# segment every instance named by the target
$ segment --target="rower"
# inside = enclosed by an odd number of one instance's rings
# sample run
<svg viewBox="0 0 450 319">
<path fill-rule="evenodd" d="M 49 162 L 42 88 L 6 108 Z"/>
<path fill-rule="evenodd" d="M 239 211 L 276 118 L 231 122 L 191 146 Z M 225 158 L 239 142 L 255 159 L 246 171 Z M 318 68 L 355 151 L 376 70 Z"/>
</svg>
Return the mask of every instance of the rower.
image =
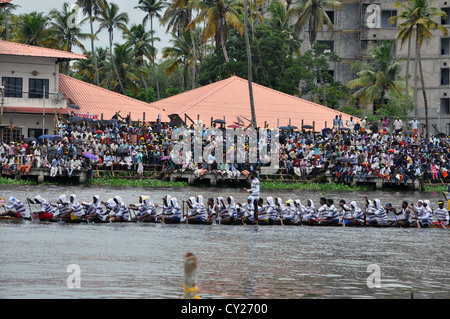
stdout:
<svg viewBox="0 0 450 319">
<path fill-rule="evenodd" d="M 129 208 L 135 210 L 139 210 L 136 214 L 136 219 L 137 221 L 146 222 L 154 222 L 156 217 L 151 215 L 151 211 L 156 211 L 156 209 L 155 205 L 151 202 L 149 197 L 145 195 L 140 195 L 139 198 L 139 203 L 138 205 L 132 204 L 129 205 Z"/>
<path fill-rule="evenodd" d="M 25 206 L 21 201 L 14 196 L 11 196 L 7 201 L 11 204 L 10 205 L 5 206 L 5 211 L 4 213 L 0 213 L 0 216 L 6 216 L 18 218 L 27 218 L 27 214 Z"/>
<path fill-rule="evenodd" d="M 388 220 L 387 216 L 386 211 L 382 205 L 381 206 L 381 202 L 379 199 L 375 199 L 374 202 L 374 209 L 373 214 L 371 219 L 369 219 L 369 224 L 374 225 L 387 225 Z"/>
<path fill-rule="evenodd" d="M 308 199 L 306 203 L 306 206 L 302 207 L 300 202 L 299 207 L 303 209 L 303 215 L 301 215 L 301 220 L 303 224 L 313 224 L 317 222 L 317 211 L 314 205 L 314 203 L 312 199 Z"/>
<path fill-rule="evenodd" d="M 386 213 L 390 215 L 391 217 L 387 224 L 391 226 L 394 225 L 400 226 L 398 214 L 399 216 L 401 213 L 397 211 L 395 207 L 393 207 L 391 203 L 387 203 L 385 206 L 385 209 Z"/>
<path fill-rule="evenodd" d="M 88 222 L 102 222 L 104 218 L 103 213 L 103 208 L 101 204 L 100 198 L 97 194 L 93 196 L 93 201 L 90 203 L 82 203 L 82 204 L 85 208 L 85 217 Z"/>
<path fill-rule="evenodd" d="M 443 201 L 439 201 L 438 204 L 438 208 L 435 209 L 434 213 L 437 219 L 437 221 L 440 225 L 444 225 L 449 224 L 449 214 L 447 209 L 445 208 L 444 207 L 444 203 Z"/>
<path fill-rule="evenodd" d="M 49 220 L 53 219 L 54 209 L 50 203 L 40 195 L 37 195 L 32 201 L 28 196 L 27 199 L 28 203 L 31 204 L 37 204 L 41 205 L 41 210 L 33 213 L 37 214 L 39 220 Z"/>
<path fill-rule="evenodd" d="M 326 216 L 328 209 L 328 208 L 326 204 L 327 200 L 325 197 L 321 197 L 319 200 L 320 207 L 317 209 L 318 219 L 320 222 L 323 218 L 325 214 Z"/>
<path fill-rule="evenodd" d="M 336 225 L 340 224 L 339 223 L 339 214 L 335 206 L 334 205 L 334 201 L 331 199 L 327 199 L 326 202 L 326 209 L 325 213 L 322 214 L 323 218 L 322 219 L 321 224 Z"/>
<path fill-rule="evenodd" d="M 268 216 L 268 223 L 271 224 L 275 224 L 278 220 L 279 217 L 278 216 L 277 208 L 274 202 L 273 197 L 267 197 L 266 202 L 267 200 L 266 212 Z"/>
<path fill-rule="evenodd" d="M 178 202 L 176 198 L 171 198 L 172 211 L 170 216 L 165 215 L 165 221 L 171 222 L 174 223 L 178 223 L 181 221 L 182 213 L 182 209 Z"/>
<path fill-rule="evenodd" d="M 113 199 L 115 206 L 113 207 L 113 211 L 115 216 L 112 216 L 108 219 L 113 222 L 128 222 L 129 220 L 129 210 L 127 206 L 123 201 L 120 196 L 115 196 Z"/>
<path fill-rule="evenodd" d="M 408 203 L 407 201 L 403 201 L 401 205 L 401 208 L 400 212 L 397 213 L 397 211 L 394 207 L 393 210 L 397 215 L 398 220 L 397 221 L 398 225 L 402 227 L 407 227 L 411 226 L 412 216 L 410 208 L 408 207 Z"/>
<path fill-rule="evenodd" d="M 291 199 L 290 199 L 286 201 L 285 210 L 284 208 L 284 213 L 281 217 L 283 218 L 283 224 L 286 225 L 294 224 L 295 223 L 296 215 L 296 209 L 294 203 L 295 202 Z"/>
<path fill-rule="evenodd" d="M 81 220 L 83 217 L 83 208 L 81 204 L 77 201 L 76 196 L 75 194 L 72 194 L 69 199 L 69 204 L 70 208 L 69 211 L 71 214 L 71 220 Z"/>
<path fill-rule="evenodd" d="M 197 204 L 196 199 L 195 197 L 190 197 L 187 201 L 188 206 L 190 209 L 190 211 L 187 216 L 187 222 L 190 223 L 203 223 L 204 221 L 204 213 L 203 215 L 199 213 Z"/>
<path fill-rule="evenodd" d="M 106 210 L 105 215 L 105 220 L 108 221 L 113 221 L 113 217 L 115 216 L 114 209 L 116 205 L 116 204 L 113 199 L 114 198 L 109 198 L 106 202 L 102 201 L 101 202 L 102 205 L 104 205 Z"/>
<path fill-rule="evenodd" d="M 173 207 L 172 206 L 171 196 L 170 195 L 166 195 L 163 199 L 163 208 L 161 214 L 157 215 L 156 218 L 156 222 L 160 221 L 164 222 L 166 216 L 171 216 L 172 214 Z"/>
<path fill-rule="evenodd" d="M 229 218 L 228 210 L 227 210 L 225 202 L 223 197 L 219 197 L 216 199 L 217 203 L 216 208 L 218 215 L 219 224 L 223 223 L 222 222 L 222 220 Z"/>
<path fill-rule="evenodd" d="M 248 196 L 247 201 L 243 206 L 244 210 L 245 208 L 245 213 L 244 215 L 246 219 L 252 223 L 254 223 L 255 219 L 254 218 L 255 206 L 255 202 L 253 198 L 253 196 Z"/>
<path fill-rule="evenodd" d="M 350 224 L 349 218 L 351 218 L 351 209 L 346 203 L 344 199 L 341 199 L 339 202 L 339 207 L 341 207 L 342 211 L 342 223 L 348 225 L 346 224 Z"/>
<path fill-rule="evenodd" d="M 268 211 L 270 204 L 264 205 L 264 201 L 263 198 L 260 197 L 258 201 L 258 211 L 257 216 L 258 224 L 265 224 L 265 225 L 269 224 L 269 218 Z"/>
<path fill-rule="evenodd" d="M 63 195 L 60 195 L 57 202 L 56 201 L 56 205 L 51 205 L 57 208 L 55 209 L 58 211 L 55 215 L 55 217 L 57 217 L 62 220 L 70 220 L 71 213 L 70 210 L 69 202 L 67 200 L 66 195 L 62 194 Z"/>
<path fill-rule="evenodd" d="M 213 222 L 217 223 L 218 220 L 217 207 L 215 204 L 214 198 L 208 198 L 207 204 L 207 208 L 208 218 L 211 222 Z"/>
<path fill-rule="evenodd" d="M 228 220 L 224 220 L 221 222 L 225 223 L 229 223 L 232 224 L 236 222 L 237 218 L 237 207 L 233 196 L 229 196 L 227 199 L 228 206 L 227 204 L 226 208 L 227 206 L 228 216 L 229 214 Z"/>
<path fill-rule="evenodd" d="M 350 212 L 351 212 L 350 216 L 344 218 L 347 221 L 349 222 L 345 224 L 348 225 L 364 225 L 364 214 L 361 208 L 358 207 L 356 201 L 352 201 L 350 204 Z"/>
</svg>

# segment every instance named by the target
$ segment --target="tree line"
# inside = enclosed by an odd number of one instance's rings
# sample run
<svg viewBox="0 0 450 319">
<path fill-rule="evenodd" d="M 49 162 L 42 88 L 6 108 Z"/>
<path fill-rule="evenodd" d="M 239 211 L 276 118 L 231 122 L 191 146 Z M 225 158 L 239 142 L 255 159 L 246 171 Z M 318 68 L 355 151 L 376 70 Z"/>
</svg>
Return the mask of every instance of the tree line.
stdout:
<svg viewBox="0 0 450 319">
<path fill-rule="evenodd" d="M 364 106 L 373 104 L 376 116 L 407 116 L 414 108 L 419 90 L 418 80 L 420 80 L 427 115 L 428 107 L 420 54 L 423 41 L 432 37 L 435 29 L 447 35 L 447 29 L 435 20 L 439 17 L 445 17 L 445 13 L 434 7 L 431 0 L 396 1 L 395 5 L 399 10 L 399 14 L 391 19 L 392 23 L 399 22 L 397 43 L 408 45 L 408 53 L 406 57 L 396 55 L 394 42 L 384 42 L 369 49 L 371 60 L 354 62 L 352 68 L 356 75 L 355 79 L 347 83 L 338 82 L 329 71 L 331 63 L 340 61 L 340 57 L 316 41 L 318 32 L 325 30 L 334 31 L 333 23 L 328 15 L 327 10 L 341 10 L 343 6 L 339 0 L 170 0 L 134 0 L 133 8 L 145 13 L 143 20 L 132 24 L 128 14 L 111 0 L 77 0 L 77 4 L 82 11 L 83 17 L 77 24 L 73 24 L 73 7 L 67 2 L 47 13 L 34 11 L 29 13 L 15 14 L 15 7 L 5 8 L 0 19 L 0 36 L 16 42 L 70 51 L 79 48 L 88 59 L 69 63 L 61 63 L 61 72 L 79 79 L 144 101 L 151 102 L 229 77 L 233 74 L 286 93 L 303 97 L 307 96 L 315 102 L 359 116 Z M 156 36 L 154 29 L 157 22 L 165 28 L 171 44 L 158 52 L 155 46 L 161 39 Z M 95 46 L 100 32 L 108 33 L 109 47 Z M 307 32 L 311 47 L 307 52 L 301 52 L 302 35 Z M 414 71 L 409 70 L 414 44 Z M 90 33 L 83 33 L 82 26 L 89 24 Z M 88 47 L 83 44 L 83 40 L 89 40 Z M 406 61 L 406 73 L 401 67 Z"/>
</svg>

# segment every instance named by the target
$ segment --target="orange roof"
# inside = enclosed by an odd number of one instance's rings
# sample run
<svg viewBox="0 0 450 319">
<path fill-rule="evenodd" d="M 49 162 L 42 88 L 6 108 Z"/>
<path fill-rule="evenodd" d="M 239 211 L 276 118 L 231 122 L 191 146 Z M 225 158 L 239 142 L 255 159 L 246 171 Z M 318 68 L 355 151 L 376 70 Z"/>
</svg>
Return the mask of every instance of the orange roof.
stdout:
<svg viewBox="0 0 450 319">
<path fill-rule="evenodd" d="M 5 41 L 0 41 L 0 55 L 28 56 L 33 57 L 44 57 L 61 59 L 66 60 L 71 60 L 86 59 L 85 55 L 70 52 L 59 50 L 42 47 L 23 44 L 15 42 Z"/>
<path fill-rule="evenodd" d="M 185 113 L 194 121 L 199 117 L 202 122 L 209 126 L 211 119 L 221 119 L 225 116 L 227 125 L 237 121 L 239 115 L 246 127 L 251 119 L 250 103 L 247 80 L 236 76 L 189 91 L 155 102 L 151 103 L 152 106 L 164 109 L 167 114 L 177 113 L 184 120 Z M 336 115 L 342 115 L 344 122 L 351 117 L 349 115 L 321 105 L 253 83 L 253 91 L 255 110 L 258 126 L 263 127 L 265 122 L 272 128 L 289 125 L 289 120 L 292 125 L 301 128 L 303 119 L 303 125 L 315 125 L 316 131 L 326 127 L 332 127 L 333 121 Z"/>
<path fill-rule="evenodd" d="M 145 102 L 93 85 L 62 74 L 59 74 L 59 91 L 67 97 L 73 103 L 80 108 L 74 111 L 75 113 L 94 114 L 98 114 L 100 119 L 102 113 L 104 119 L 110 119 L 118 110 L 123 118 L 130 113 L 132 121 L 143 120 L 143 114 L 145 111 L 145 121 L 155 121 L 160 113 L 162 123 L 170 120 L 164 111 Z"/>
</svg>

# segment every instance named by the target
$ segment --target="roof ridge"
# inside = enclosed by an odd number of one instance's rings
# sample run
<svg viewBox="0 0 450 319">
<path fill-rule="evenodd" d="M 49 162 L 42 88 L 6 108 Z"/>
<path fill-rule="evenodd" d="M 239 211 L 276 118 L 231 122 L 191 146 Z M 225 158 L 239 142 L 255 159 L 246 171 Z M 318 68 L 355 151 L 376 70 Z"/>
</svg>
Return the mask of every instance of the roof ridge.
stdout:
<svg viewBox="0 0 450 319">
<path fill-rule="evenodd" d="M 120 96 L 121 98 L 125 98 L 145 105 L 162 112 L 165 112 L 165 110 L 154 106 L 147 102 L 136 99 L 104 88 L 75 78 L 64 74 L 59 74 L 60 78 L 61 76 L 63 77 L 71 79 L 69 80 L 74 80 L 82 83 L 85 85 L 98 89 L 100 89 L 107 92 L 111 94 Z"/>
<path fill-rule="evenodd" d="M 58 52 L 62 52 L 66 54 L 68 54 L 77 55 L 81 57 L 86 58 L 86 55 L 69 51 L 60 50 L 52 48 L 37 46 L 27 44 L 13 41 L 0 40 L 0 44 L 11 44 L 20 46 L 25 47 L 30 47 L 40 49 L 53 51 Z"/>
<path fill-rule="evenodd" d="M 266 86 L 261 85 L 255 82 L 252 82 L 252 85 L 255 85 L 263 89 L 269 90 L 278 94 L 283 95 L 292 99 L 296 100 L 300 100 L 317 107 L 338 113 L 338 114 L 342 114 L 349 115 L 347 114 L 342 112 L 323 105 L 292 95 L 282 92 Z M 236 78 L 242 81 L 248 81 L 243 78 L 237 77 L 236 75 Z M 356 119 L 360 119 L 358 117 L 352 116 Z"/>
<path fill-rule="evenodd" d="M 214 83 L 208 84 L 211 85 L 218 85 L 218 86 L 211 90 L 207 92 L 200 97 L 190 103 L 183 108 L 177 111 L 178 115 L 186 111 L 190 108 L 197 104 L 199 102 L 207 98 L 208 97 L 233 81 L 237 78 L 236 76 L 232 76 L 230 77 Z M 222 82 L 224 83 L 219 85 L 218 84 Z M 200 89 L 202 87 L 200 87 L 196 89 Z"/>
</svg>

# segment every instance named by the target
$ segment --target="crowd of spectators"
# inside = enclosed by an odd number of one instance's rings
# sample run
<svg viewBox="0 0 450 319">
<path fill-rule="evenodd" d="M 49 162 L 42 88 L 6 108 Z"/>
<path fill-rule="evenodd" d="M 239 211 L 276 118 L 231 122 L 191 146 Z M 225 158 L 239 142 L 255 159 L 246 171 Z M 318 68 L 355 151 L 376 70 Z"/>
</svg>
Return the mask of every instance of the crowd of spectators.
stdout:
<svg viewBox="0 0 450 319">
<path fill-rule="evenodd" d="M 398 118 L 393 120 L 386 118 L 368 123 L 366 118 L 355 121 L 351 118 L 344 123 L 339 115 L 333 121 L 333 127 L 317 132 L 307 129 L 298 129 L 292 128 L 280 130 L 279 141 L 279 174 L 286 175 L 302 180 L 328 175 L 337 183 L 346 183 L 355 180 L 365 182 L 368 176 L 375 175 L 396 183 L 405 183 L 418 178 L 444 182 L 450 169 L 449 158 L 449 138 L 444 134 L 425 137 L 418 132 L 420 124 L 415 118 L 405 124 Z M 162 175 L 167 177 L 171 172 L 180 173 L 191 170 L 199 180 L 207 172 L 212 172 L 220 179 L 236 179 L 243 175 L 248 179 L 252 171 L 259 171 L 260 167 L 269 164 L 253 163 L 217 163 L 213 151 L 208 158 L 203 158 L 200 164 L 188 158 L 180 164 L 175 164 L 170 157 L 170 152 L 175 143 L 171 137 L 179 128 L 172 123 L 163 123 L 158 119 L 153 123 L 132 122 L 128 117 L 122 118 L 118 113 L 112 119 L 106 121 L 59 119 L 55 129 L 55 134 L 34 139 L 30 138 L 8 143 L 2 142 L 0 146 L 0 160 L 3 174 L 28 174 L 32 167 L 50 169 L 50 176 L 72 175 L 75 170 L 86 169 L 92 174 L 93 169 L 109 170 L 113 173 L 118 169 L 142 176 L 146 167 L 156 165 Z M 227 145 L 224 149 L 224 156 L 236 147 Z M 225 124 L 214 123 L 214 127 L 225 131 Z M 203 132 L 209 129 L 204 125 L 200 128 Z M 211 139 L 204 141 L 204 145 L 210 143 Z M 248 156 L 248 146 L 245 150 Z"/>
</svg>

